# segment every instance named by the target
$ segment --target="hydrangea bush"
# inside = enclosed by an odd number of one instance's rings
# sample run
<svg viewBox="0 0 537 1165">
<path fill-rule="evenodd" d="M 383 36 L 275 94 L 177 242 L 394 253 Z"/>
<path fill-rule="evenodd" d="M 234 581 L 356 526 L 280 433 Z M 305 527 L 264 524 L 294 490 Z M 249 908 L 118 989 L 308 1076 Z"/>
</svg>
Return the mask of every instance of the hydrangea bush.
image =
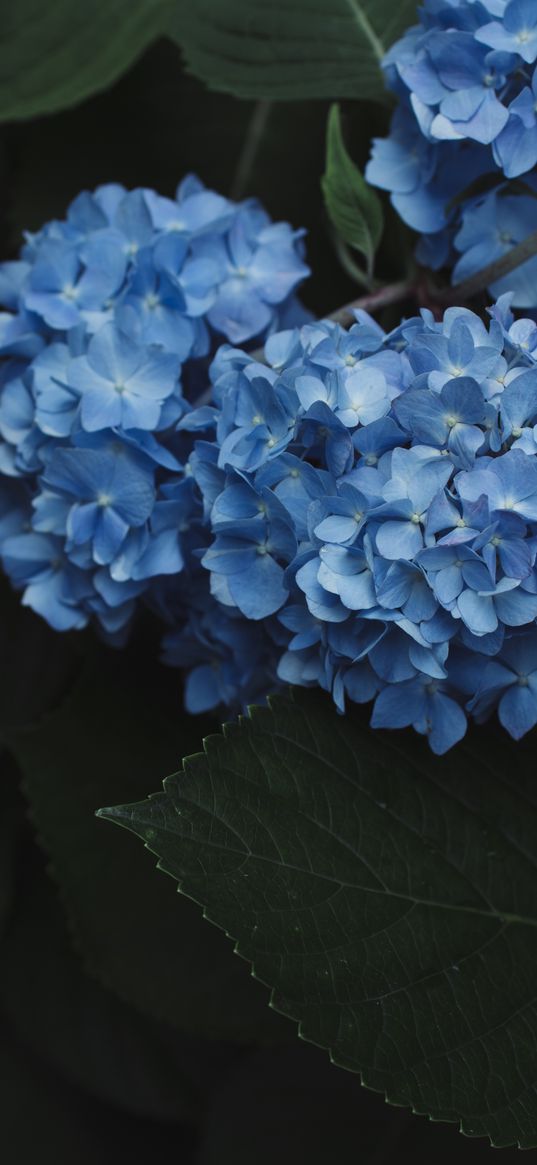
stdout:
<svg viewBox="0 0 537 1165">
<path fill-rule="evenodd" d="M 120 0 L 113 10 L 98 0 L 88 14 L 80 5 L 14 5 L 0 43 L 0 119 L 10 121 L 3 153 L 5 229 L 0 279 L 0 567 L 3 584 L 1 729 L 4 765 L 0 897 L 0 999 L 13 1065 L 3 1138 L 33 1165 L 37 1125 L 46 1160 L 73 1160 L 100 1105 L 88 1153 L 112 1161 L 118 1137 L 146 1161 L 144 1135 L 168 1157 L 253 1159 L 264 1120 L 268 1157 L 341 1160 L 339 1131 L 368 1159 L 435 1161 L 435 1121 L 451 1122 L 500 1148 L 537 1148 L 537 923 L 535 749 L 537 718 L 537 0 L 409 0 L 284 0 L 209 0 L 184 6 Z M 342 1074 L 330 1067 L 322 1104 L 303 1105 L 281 1079 L 319 1098 L 325 1083 L 290 1048 L 275 1011 L 299 1024 L 300 1035 L 391 1103 L 432 1119 L 416 1123 L 418 1151 L 406 1120 L 356 1106 L 356 1077 L 348 1079 L 349 1119 L 342 1119 Z M 132 845 L 107 845 L 94 813 L 137 834 L 190 903 L 163 892 Z M 75 197 L 65 215 L 9 249 L 26 216 L 41 222 L 41 200 L 63 207 L 78 172 L 94 190 Z M 311 232 L 315 271 L 309 314 L 297 297 L 307 274 L 303 230 L 271 219 L 249 192 Z M 148 186 L 198 165 L 233 194 L 225 198 L 189 175 L 169 199 Z M 100 183 L 112 154 L 139 189 Z M 107 97 L 104 91 L 156 36 L 161 42 Z M 52 112 L 93 92 L 100 98 L 66 120 Z M 186 74 L 162 37 L 182 42 Z M 273 1121 L 285 1092 L 293 1116 Z M 27 958 L 41 970 L 28 993 Z M 48 113 L 32 130 L 17 120 Z M 458 1154 L 474 1160 L 469 1139 Z"/>
<path fill-rule="evenodd" d="M 392 203 L 403 220 L 421 235 L 417 256 L 429 268 L 453 267 L 453 282 L 460 282 L 502 256 L 537 229 L 536 167 L 537 157 L 537 8 L 533 0 L 426 0 L 419 10 L 420 25 L 412 27 L 390 50 L 384 61 L 387 82 L 399 100 L 388 138 L 375 140 L 366 175 L 371 183 L 391 192 Z M 513 292 L 513 306 L 537 307 L 537 258 L 531 258 L 508 276 L 491 283 L 492 295 Z"/>
<path fill-rule="evenodd" d="M 5 317 L 4 331 L 14 350 L 7 364 L 0 413 L 4 458 L 2 563 L 24 600 L 59 630 L 83 627 L 92 615 L 110 637 L 123 638 L 140 596 L 165 620 L 164 658 L 187 668 L 186 699 L 190 712 L 258 699 L 279 684 L 321 685 L 344 711 L 346 701 L 374 702 L 372 725 L 392 728 L 412 724 L 442 754 L 464 735 L 468 712 L 481 721 L 496 707 L 511 736 L 521 737 L 537 720 L 537 325 L 513 318 L 509 295 L 498 301 L 488 326 L 467 308 L 448 308 L 441 323 L 427 310 L 386 335 L 370 316 L 361 311 L 348 332 L 330 320 L 275 332 L 266 342 L 264 361 L 227 344 L 220 347 L 210 369 L 211 394 L 200 406 L 181 391 L 181 366 L 209 348 L 210 305 L 226 294 L 207 255 L 196 256 L 210 228 L 217 253 L 229 244 L 230 214 L 236 239 L 244 213 L 198 187 L 177 206 L 210 207 L 199 241 L 182 236 L 174 219 L 145 237 L 140 224 L 163 213 L 163 201 L 142 192 L 101 191 L 78 200 L 66 224 L 48 227 L 19 264 L 4 271 L 17 288 L 16 313 Z M 289 227 L 262 227 L 273 300 L 284 301 L 305 270 Z M 229 332 L 245 328 L 239 297 L 243 276 L 234 275 L 226 309 Z M 113 226 L 92 230 L 92 214 L 113 200 Z M 179 274 L 161 273 L 155 264 L 171 253 Z"/>
<path fill-rule="evenodd" d="M 36 235 L 28 236 L 18 261 L 3 264 L 0 274 L 0 297 L 5 310 L 0 317 L 1 390 L 0 405 L 1 538 L 3 566 L 27 603 L 58 630 L 81 628 L 92 618 L 109 638 L 124 639 L 139 596 L 147 594 L 153 577 L 181 572 L 194 505 L 193 482 L 185 481 L 182 472 L 185 448 L 180 425 L 189 408 L 188 398 L 204 383 L 204 360 L 221 338 L 245 342 L 306 314 L 293 300 L 293 290 L 309 271 L 302 259 L 301 233 L 284 223 L 274 224 L 254 199 L 236 205 L 190 177 L 181 183 L 174 201 L 149 190 L 129 191 L 112 184 L 78 196 L 68 209 L 66 221 L 50 223 Z"/>
</svg>

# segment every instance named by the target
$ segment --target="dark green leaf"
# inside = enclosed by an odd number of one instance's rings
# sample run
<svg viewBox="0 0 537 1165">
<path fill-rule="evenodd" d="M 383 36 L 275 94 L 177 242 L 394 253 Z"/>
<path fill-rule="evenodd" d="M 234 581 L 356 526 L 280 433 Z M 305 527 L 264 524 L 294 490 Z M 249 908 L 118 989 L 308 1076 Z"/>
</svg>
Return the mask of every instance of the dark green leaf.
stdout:
<svg viewBox="0 0 537 1165">
<path fill-rule="evenodd" d="M 211 188 L 230 195 L 253 108 L 251 103 L 208 91 L 204 85 L 180 69 L 176 46 L 162 39 L 110 91 L 85 102 L 81 107 L 32 122 L 16 123 L 6 134 L 11 167 L 2 189 L 9 202 L 11 238 L 4 243 L 4 253 L 20 244 L 23 230 L 38 230 L 46 219 L 63 217 L 68 203 L 81 189 L 90 189 L 109 178 L 131 187 L 150 186 L 171 197 L 180 178 L 192 170 Z M 355 286 L 342 274 L 325 227 L 325 214 L 319 182 L 325 151 L 325 103 L 294 101 L 273 104 L 263 140 L 243 195 L 259 197 L 273 218 L 307 228 L 307 257 L 317 279 L 307 281 L 300 296 L 318 316 L 351 299 Z M 385 109 L 368 103 L 360 122 L 353 120 L 353 149 L 360 158 L 367 155 L 371 135 L 386 132 Z M 35 183 L 35 172 L 47 170 L 47 183 Z M 66 150 L 65 142 L 77 141 L 77 149 Z"/>
<path fill-rule="evenodd" d="M 109 86 L 158 37 L 166 33 L 184 47 L 190 68 L 213 88 L 243 96 L 278 98 L 354 96 L 384 98 L 384 87 L 379 66 L 384 52 L 415 16 L 416 0 L 305 0 L 279 0 L 279 8 L 267 0 L 199 0 L 194 4 L 181 0 L 99 0 L 88 6 L 77 0 L 58 0 L 53 4 L 43 4 L 38 0 L 0 0 L 0 121 L 22 119 L 66 108 Z"/>
<path fill-rule="evenodd" d="M 254 709 L 250 718 L 205 742 L 205 754 L 187 758 L 184 773 L 165 780 L 165 791 L 140 804 L 105 810 L 103 814 L 139 834 L 159 857 L 159 865 L 178 880 L 183 893 L 203 905 L 206 917 L 228 932 L 259 978 L 273 988 L 273 1006 L 299 1022 L 303 1037 L 328 1049 L 335 1063 L 361 1074 L 363 1082 L 397 1105 L 406 1105 L 437 1120 L 457 1121 L 468 1136 L 489 1136 L 495 1145 L 537 1146 L 537 1086 L 535 1082 L 537 917 L 535 742 L 511 747 L 489 727 L 439 760 L 413 735 L 377 734 L 360 725 L 358 710 L 341 718 L 321 694 L 301 693 L 294 699 L 278 698 L 271 709 Z"/>
<path fill-rule="evenodd" d="M 374 190 L 367 184 L 360 171 L 350 158 L 343 139 L 340 111 L 338 105 L 333 105 L 329 113 L 327 137 L 326 169 L 322 181 L 322 187 L 328 214 L 338 234 L 343 241 L 359 251 L 366 259 L 368 276 L 372 276 L 375 253 L 382 237 L 383 227 L 383 215 L 381 203 Z"/>
<path fill-rule="evenodd" d="M 17 1038 L 4 1016 L 0 1015 L 0 1113 L 3 1159 L 10 1165 L 116 1165 L 121 1160 L 133 1165 L 146 1165 L 150 1161 L 176 1162 L 180 1165 L 193 1165 L 195 1159 L 188 1153 L 193 1141 L 190 1131 L 177 1124 L 170 1125 L 126 1115 L 87 1096 L 52 1070 L 50 1066 L 30 1056 L 24 1043 Z M 30 985 L 36 966 L 25 968 L 26 979 Z"/>
<path fill-rule="evenodd" d="M 131 839 L 105 835 L 93 812 L 106 801 L 143 796 L 156 763 L 163 772 L 177 768 L 177 758 L 197 741 L 203 728 L 196 719 L 182 716 L 178 673 L 155 668 L 135 669 L 128 653 L 103 653 L 94 668 L 88 669 L 64 704 L 35 729 L 9 733 L 9 744 L 21 768 L 32 817 L 61 890 L 77 946 L 88 969 L 126 1001 L 157 1018 L 194 1033 L 215 1038 L 249 1040 L 261 1037 L 277 1041 L 288 1025 L 266 1008 L 267 993 L 251 979 L 246 966 L 234 957 L 223 936 L 205 926 L 196 908 L 186 901 L 178 903 L 174 886 L 151 878 L 150 862 Z"/>
<path fill-rule="evenodd" d="M 385 89 L 380 64 L 387 49 L 416 17 L 416 0 L 251 0 L 197 0 L 196 4 L 177 4 L 170 29 L 184 49 L 188 66 L 212 88 L 231 92 L 241 97 L 281 99 L 346 97 L 384 99 Z"/>
<path fill-rule="evenodd" d="M 163 32 L 168 17 L 174 6 L 171 0 L 95 0 L 90 5 L 77 0 L 55 0 L 51 4 L 38 0 L 0 0 L 0 120 L 27 118 L 76 104 L 92 93 L 105 88 L 129 66 L 151 41 Z"/>
</svg>

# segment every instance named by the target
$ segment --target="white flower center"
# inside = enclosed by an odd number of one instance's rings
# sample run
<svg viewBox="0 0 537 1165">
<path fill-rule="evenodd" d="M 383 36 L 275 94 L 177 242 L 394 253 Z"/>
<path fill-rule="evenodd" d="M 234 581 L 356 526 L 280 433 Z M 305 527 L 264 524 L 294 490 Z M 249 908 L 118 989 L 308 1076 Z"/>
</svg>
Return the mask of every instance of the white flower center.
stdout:
<svg viewBox="0 0 537 1165">
<path fill-rule="evenodd" d="M 144 300 L 145 305 L 148 310 L 154 310 L 159 304 L 159 300 L 158 296 L 153 293 L 148 293 Z"/>
</svg>

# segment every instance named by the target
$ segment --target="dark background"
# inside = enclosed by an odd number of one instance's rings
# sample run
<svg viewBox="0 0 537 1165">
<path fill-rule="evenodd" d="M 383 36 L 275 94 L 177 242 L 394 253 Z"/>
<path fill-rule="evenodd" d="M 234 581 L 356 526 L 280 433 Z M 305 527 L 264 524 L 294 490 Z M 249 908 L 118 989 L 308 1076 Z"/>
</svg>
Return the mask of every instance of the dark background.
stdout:
<svg viewBox="0 0 537 1165">
<path fill-rule="evenodd" d="M 182 1011 L 188 1013 L 188 968 L 205 957 L 195 946 L 209 924 L 199 922 L 197 908 L 179 898 L 135 839 L 92 819 L 92 809 L 149 792 L 176 763 L 177 756 L 194 750 L 211 724 L 180 720 L 179 679 L 155 664 L 156 640 L 152 627 L 139 627 L 135 641 L 121 657 L 97 648 L 85 635 L 75 641 L 51 633 L 32 615 L 21 611 L 4 587 L 1 598 L 5 642 L 1 647 L 2 721 L 6 725 L 0 837 L 0 1023 L 2 1027 L 0 1117 L 5 1165 L 107 1165 L 120 1159 L 188 1165 L 266 1165 L 289 1162 L 371 1165 L 407 1160 L 425 1165 L 490 1160 L 489 1145 L 460 1137 L 454 1126 L 437 1125 L 385 1104 L 382 1098 L 361 1088 L 358 1078 L 332 1066 L 324 1052 L 297 1040 L 294 1025 L 266 1011 L 262 1041 L 209 1039 L 209 1012 L 226 1014 L 227 1031 L 233 1029 L 234 1003 L 224 985 L 228 972 L 265 1016 L 267 991 L 251 982 L 246 964 L 237 967 L 229 941 L 211 933 L 206 961 L 217 960 L 199 1037 L 194 1017 L 189 1032 L 155 1017 L 153 1004 L 145 1009 L 130 991 L 121 999 L 116 978 L 105 984 L 94 975 L 116 944 L 119 959 L 138 961 L 157 938 L 147 930 L 151 910 L 169 919 L 175 937 L 185 935 L 183 981 L 176 980 Z M 357 289 L 338 264 L 323 208 L 319 180 L 323 170 L 326 105 L 317 102 L 274 105 L 254 165 L 241 181 L 244 144 L 255 108 L 249 103 L 211 93 L 181 70 L 177 49 L 164 42 L 153 47 L 114 88 L 68 112 L 4 127 L 1 139 L 0 223 L 2 258 L 15 256 L 23 233 L 64 214 L 67 204 L 80 190 L 108 181 L 151 186 L 170 196 L 183 175 L 194 170 L 206 184 L 233 197 L 259 196 L 273 217 L 308 227 L 307 256 L 315 274 L 303 291 L 304 302 L 320 315 L 357 296 Z M 55 721 L 58 783 L 50 782 L 51 813 L 61 812 L 61 828 L 68 834 L 82 811 L 87 828 L 78 845 L 81 875 L 91 895 L 96 862 L 102 864 L 103 940 L 109 947 L 102 960 L 88 958 L 72 916 L 72 904 L 49 857 L 39 815 L 28 809 L 32 791 L 11 750 L 15 722 L 36 722 L 68 696 L 81 669 L 94 654 L 112 693 L 102 715 L 86 726 L 95 753 L 69 767 L 68 728 Z M 121 753 L 120 713 L 104 726 L 114 691 L 125 693 L 125 716 L 154 699 L 173 727 L 178 741 L 149 772 L 139 763 L 139 786 L 133 791 L 132 760 Z M 363 104 L 348 111 L 349 143 L 358 162 L 364 163 L 371 135 L 384 129 L 386 113 Z M 176 951 L 154 944 L 148 973 L 160 974 L 169 953 L 172 991 Z M 381 257 L 381 270 L 389 278 L 395 237 L 391 223 Z M 45 737 L 35 736 L 32 754 L 45 765 Z M 135 879 L 148 888 L 148 904 L 136 906 Z M 60 789 L 60 768 L 70 782 L 71 802 Z M 495 1159 L 515 1161 L 516 1152 L 499 1150 Z M 121 871 L 109 863 L 117 853 Z"/>
</svg>

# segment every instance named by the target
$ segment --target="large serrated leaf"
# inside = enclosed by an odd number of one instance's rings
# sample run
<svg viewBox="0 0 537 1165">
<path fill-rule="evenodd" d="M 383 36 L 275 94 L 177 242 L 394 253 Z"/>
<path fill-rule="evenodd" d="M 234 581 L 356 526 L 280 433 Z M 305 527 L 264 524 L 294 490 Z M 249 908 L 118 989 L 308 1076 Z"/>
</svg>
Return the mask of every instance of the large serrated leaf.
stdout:
<svg viewBox="0 0 537 1165">
<path fill-rule="evenodd" d="M 95 0 L 89 5 L 78 0 L 55 0 L 52 4 L 39 0 L 0 0 L 0 120 L 27 118 L 61 109 L 78 103 L 90 94 L 105 88 L 124 72 L 148 45 L 164 31 L 167 19 L 174 7 L 173 0 Z"/>
<path fill-rule="evenodd" d="M 273 1006 L 299 1022 L 303 1037 L 328 1049 L 335 1063 L 361 1074 L 364 1084 L 385 1093 L 388 1100 L 440 1120 L 457 1122 L 468 1136 L 488 1136 L 496 1146 L 537 1146 L 537 991 L 534 978 L 537 955 L 537 805 L 533 738 L 514 748 L 489 727 L 439 760 L 413 735 L 378 734 L 359 724 L 359 711 L 340 718 L 321 694 L 301 693 L 294 699 L 277 698 L 270 709 L 254 709 L 250 718 L 205 742 L 205 754 L 186 759 L 183 773 L 165 780 L 165 791 L 139 804 L 104 810 L 102 814 L 140 835 L 187 896 L 202 904 L 207 917 L 236 940 L 238 952 L 253 964 L 256 975 L 273 989 Z"/>
<path fill-rule="evenodd" d="M 228 91 L 242 97 L 280 99 L 345 97 L 383 99 L 385 93 L 380 63 L 387 49 L 416 17 L 416 0 L 197 0 L 196 4 L 177 4 L 170 29 L 184 49 L 188 66 L 212 88 Z"/>
</svg>

